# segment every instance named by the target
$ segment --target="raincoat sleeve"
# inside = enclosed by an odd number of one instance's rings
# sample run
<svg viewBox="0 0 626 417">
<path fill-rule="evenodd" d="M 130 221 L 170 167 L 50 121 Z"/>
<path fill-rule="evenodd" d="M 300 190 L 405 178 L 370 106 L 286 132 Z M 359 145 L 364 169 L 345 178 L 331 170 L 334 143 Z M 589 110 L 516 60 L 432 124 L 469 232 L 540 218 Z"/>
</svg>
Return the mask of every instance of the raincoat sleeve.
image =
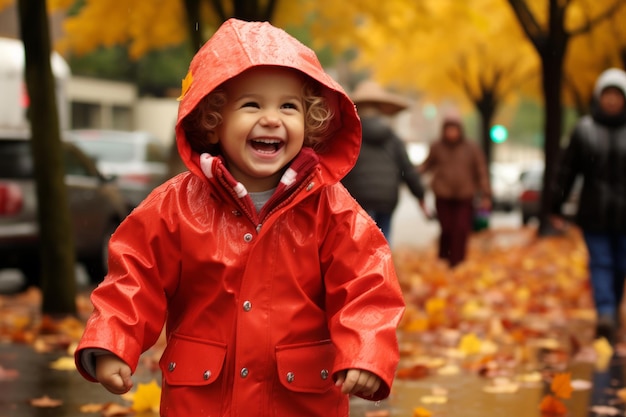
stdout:
<svg viewBox="0 0 626 417">
<path fill-rule="evenodd" d="M 398 344 L 396 331 L 405 307 L 404 301 L 395 271 L 390 249 L 383 235 L 368 215 L 355 203 L 343 186 L 338 185 L 331 190 L 328 209 L 330 218 L 326 235 L 320 246 L 321 265 L 326 289 L 326 306 L 330 335 L 337 352 L 333 372 L 351 369 L 360 369 L 370 371 L 382 379 L 380 390 L 367 400 L 375 401 L 386 398 L 389 394 L 399 359 Z"/>
<path fill-rule="evenodd" d="M 167 198 L 162 199 L 149 198 L 132 212 L 121 224 L 111 238 L 109 246 L 109 271 L 103 282 L 93 291 L 91 298 L 94 310 L 87 322 L 86 327 L 75 353 L 76 368 L 86 379 L 94 381 L 94 377 L 88 371 L 81 360 L 83 353 L 96 349 L 109 351 L 118 356 L 135 371 L 141 354 L 153 345 L 159 337 L 165 321 L 167 292 L 173 291 L 179 266 L 178 245 L 171 212 L 167 206 Z"/>
</svg>

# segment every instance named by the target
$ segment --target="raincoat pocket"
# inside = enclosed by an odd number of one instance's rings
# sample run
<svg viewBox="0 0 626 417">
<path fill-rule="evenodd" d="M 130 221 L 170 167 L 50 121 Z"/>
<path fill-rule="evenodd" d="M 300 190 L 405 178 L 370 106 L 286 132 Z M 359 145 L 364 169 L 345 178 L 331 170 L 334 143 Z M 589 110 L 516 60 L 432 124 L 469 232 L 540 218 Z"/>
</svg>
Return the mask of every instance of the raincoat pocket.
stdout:
<svg viewBox="0 0 626 417">
<path fill-rule="evenodd" d="M 216 381 L 221 373 L 226 353 L 226 345 L 217 342 L 213 342 L 186 336 L 174 334 L 171 338 L 159 363 L 166 383 L 172 386 L 197 386 L 208 385 Z"/>
<path fill-rule="evenodd" d="M 323 393 L 333 388 L 334 384 L 332 377 L 332 369 L 335 353 L 335 349 L 330 340 L 325 340 L 317 342 L 289 345 L 281 345 L 276 347 L 276 354 L 278 375 L 282 385 L 290 391 L 306 393 Z"/>
</svg>

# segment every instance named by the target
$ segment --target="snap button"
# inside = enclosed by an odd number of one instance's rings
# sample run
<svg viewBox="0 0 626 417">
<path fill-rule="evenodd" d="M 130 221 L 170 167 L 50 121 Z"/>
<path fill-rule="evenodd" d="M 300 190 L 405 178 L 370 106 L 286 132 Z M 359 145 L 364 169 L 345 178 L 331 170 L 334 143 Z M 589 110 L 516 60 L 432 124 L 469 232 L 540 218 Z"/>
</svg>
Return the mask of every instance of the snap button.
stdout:
<svg viewBox="0 0 626 417">
<path fill-rule="evenodd" d="M 250 301 L 246 300 L 243 304 L 243 310 L 247 312 L 251 310 L 252 306 Z"/>
<path fill-rule="evenodd" d="M 292 383 L 294 381 L 295 377 L 294 373 L 292 372 L 288 372 L 287 374 L 287 378 L 286 378 L 288 383 Z"/>
<path fill-rule="evenodd" d="M 203 379 L 206 380 L 210 379 L 211 375 L 211 371 L 210 370 L 206 370 L 203 374 Z"/>
<path fill-rule="evenodd" d="M 329 371 L 327 369 L 323 369 L 320 373 L 321 379 L 325 380 L 327 379 L 329 375 Z"/>
<path fill-rule="evenodd" d="M 176 363 L 174 362 L 170 362 L 168 365 L 168 371 L 170 372 L 174 371 L 175 367 L 176 367 Z"/>
<path fill-rule="evenodd" d="M 315 184 L 314 182 L 310 182 L 307 186 L 306 189 L 307 191 L 311 191 Z"/>
<path fill-rule="evenodd" d="M 245 242 L 251 242 L 253 238 L 253 235 L 251 233 L 247 233 L 243 235 L 245 236 L 243 237 Z"/>
<path fill-rule="evenodd" d="M 240 375 L 242 378 L 246 378 L 248 376 L 249 372 L 248 368 L 245 368 L 245 367 L 241 369 L 240 374 Z"/>
</svg>

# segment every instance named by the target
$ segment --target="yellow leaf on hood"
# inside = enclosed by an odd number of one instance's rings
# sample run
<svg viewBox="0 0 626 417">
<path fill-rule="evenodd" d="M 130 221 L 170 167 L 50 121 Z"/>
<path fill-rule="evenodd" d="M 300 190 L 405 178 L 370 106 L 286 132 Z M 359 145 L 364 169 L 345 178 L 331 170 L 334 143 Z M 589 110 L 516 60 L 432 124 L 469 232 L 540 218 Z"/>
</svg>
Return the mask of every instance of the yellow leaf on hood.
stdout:
<svg viewBox="0 0 626 417">
<path fill-rule="evenodd" d="M 181 101 L 191 86 L 193 82 L 193 76 L 190 70 L 182 81 L 181 95 L 179 96 L 177 100 Z"/>
</svg>

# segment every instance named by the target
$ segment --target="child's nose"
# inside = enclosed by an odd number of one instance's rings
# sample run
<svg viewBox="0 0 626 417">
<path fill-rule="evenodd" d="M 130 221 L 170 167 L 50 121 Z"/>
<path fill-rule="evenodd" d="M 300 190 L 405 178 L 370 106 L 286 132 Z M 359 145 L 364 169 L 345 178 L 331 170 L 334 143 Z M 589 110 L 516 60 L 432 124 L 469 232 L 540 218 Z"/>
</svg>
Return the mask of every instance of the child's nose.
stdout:
<svg viewBox="0 0 626 417">
<path fill-rule="evenodd" d="M 260 120 L 260 124 L 263 126 L 270 127 L 276 127 L 280 126 L 281 122 L 280 118 L 276 113 L 272 112 L 267 112 L 262 116 Z"/>
</svg>

